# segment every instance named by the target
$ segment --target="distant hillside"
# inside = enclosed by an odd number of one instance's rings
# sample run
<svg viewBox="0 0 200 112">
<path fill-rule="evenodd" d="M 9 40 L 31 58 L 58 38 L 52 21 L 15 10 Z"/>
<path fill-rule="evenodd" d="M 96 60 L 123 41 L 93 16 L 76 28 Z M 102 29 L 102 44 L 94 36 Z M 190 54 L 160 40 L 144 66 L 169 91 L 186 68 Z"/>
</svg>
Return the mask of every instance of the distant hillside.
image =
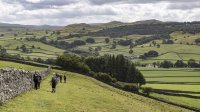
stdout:
<svg viewBox="0 0 200 112">
<path fill-rule="evenodd" d="M 110 28 L 100 30 L 96 32 L 92 32 L 88 33 L 88 35 L 93 36 L 102 36 L 119 37 L 126 36 L 134 34 L 145 35 L 168 35 L 172 33 L 173 32 L 177 31 L 181 31 L 191 33 L 193 34 L 198 33 L 200 32 L 200 22 L 190 22 L 186 23 L 172 22 L 163 22 L 155 21 L 149 20 L 151 21 L 143 21 L 137 22 L 134 24 L 133 22 L 131 25 L 127 25 Z"/>
<path fill-rule="evenodd" d="M 64 27 L 58 26 L 44 25 L 26 25 L 14 24 L 4 23 L 0 23 L 0 32 L 2 30 L 6 30 L 14 28 L 18 28 L 29 29 L 34 29 L 45 30 L 56 29 L 60 29 Z"/>
<path fill-rule="evenodd" d="M 163 22 L 158 20 L 152 19 L 150 20 L 148 20 L 138 21 L 130 23 L 130 25 L 133 24 L 131 25 L 142 24 L 161 24 L 165 22 Z"/>
<path fill-rule="evenodd" d="M 103 29 L 116 27 L 126 25 L 130 24 L 129 23 L 125 23 L 117 21 L 111 21 L 113 22 L 103 23 L 97 23 L 89 24 L 83 23 L 75 24 L 71 24 L 67 26 L 63 29 L 63 32 L 70 33 L 85 33 L 98 31 Z"/>
</svg>

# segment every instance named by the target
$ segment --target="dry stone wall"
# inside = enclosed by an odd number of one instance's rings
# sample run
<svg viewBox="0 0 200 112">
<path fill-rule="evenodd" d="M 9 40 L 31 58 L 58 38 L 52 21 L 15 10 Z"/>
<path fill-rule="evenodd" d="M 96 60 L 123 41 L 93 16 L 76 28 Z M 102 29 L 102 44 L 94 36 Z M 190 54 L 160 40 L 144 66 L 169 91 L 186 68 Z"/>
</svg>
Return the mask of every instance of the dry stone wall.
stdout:
<svg viewBox="0 0 200 112">
<path fill-rule="evenodd" d="M 10 68 L 6 68 L 0 69 L 0 104 L 2 104 L 8 100 L 16 96 L 33 88 L 34 84 L 33 80 L 33 76 L 36 72 L 36 74 L 42 76 L 42 79 L 44 79 L 46 75 L 47 75 L 51 72 L 51 68 L 50 67 L 48 68 L 43 70 L 33 71 L 32 72 L 20 69 Z"/>
</svg>

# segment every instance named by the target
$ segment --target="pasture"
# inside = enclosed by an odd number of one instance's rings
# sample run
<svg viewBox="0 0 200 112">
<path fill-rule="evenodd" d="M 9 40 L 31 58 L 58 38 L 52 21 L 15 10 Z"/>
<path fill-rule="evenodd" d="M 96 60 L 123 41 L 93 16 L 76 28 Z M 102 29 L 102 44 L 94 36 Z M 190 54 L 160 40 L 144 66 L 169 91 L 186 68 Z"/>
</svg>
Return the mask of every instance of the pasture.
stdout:
<svg viewBox="0 0 200 112">
<path fill-rule="evenodd" d="M 145 77 L 147 81 L 147 85 L 146 83 L 145 87 L 152 87 L 153 89 L 168 90 L 172 90 L 173 92 L 173 94 L 179 94 L 178 96 L 168 95 L 153 93 L 152 92 L 152 96 L 165 99 L 179 104 L 182 104 L 198 108 L 200 108 L 200 101 L 199 103 L 200 95 L 200 73 L 199 69 L 193 69 L 187 68 L 189 69 L 177 68 L 171 69 L 147 68 L 140 68 L 141 71 Z M 194 96 L 199 96 L 196 98 L 190 98 Z M 180 96 L 183 95 L 189 95 L 189 97 L 187 96 Z"/>
<path fill-rule="evenodd" d="M 25 57 L 36 58 L 40 58 L 44 59 L 51 58 L 55 59 L 57 56 L 63 54 L 64 50 L 60 49 L 57 48 L 52 46 L 41 43 L 40 42 L 28 41 L 17 39 L 6 39 L 2 38 L 4 39 L 0 39 L 0 45 L 6 49 L 9 54 L 20 54 L 21 56 L 27 58 Z M 25 53 L 20 50 L 15 49 L 18 47 L 20 48 L 23 45 L 25 45 L 27 48 L 32 50 L 33 51 L 29 53 Z M 34 46 L 34 48 L 31 47 Z"/>
</svg>

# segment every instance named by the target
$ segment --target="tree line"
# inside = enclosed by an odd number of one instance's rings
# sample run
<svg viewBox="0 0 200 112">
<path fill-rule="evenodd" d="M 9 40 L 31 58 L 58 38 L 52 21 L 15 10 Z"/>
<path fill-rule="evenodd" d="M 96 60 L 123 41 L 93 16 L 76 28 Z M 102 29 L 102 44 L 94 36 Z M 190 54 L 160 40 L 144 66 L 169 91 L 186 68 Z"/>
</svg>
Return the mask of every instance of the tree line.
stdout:
<svg viewBox="0 0 200 112">
<path fill-rule="evenodd" d="M 167 68 L 199 68 L 200 66 L 200 62 L 197 61 L 193 59 L 190 59 L 186 62 L 185 62 L 182 60 L 178 60 L 174 63 L 168 60 L 164 60 L 163 62 L 154 62 L 151 64 L 155 67 L 158 66 L 156 67 Z"/>
<path fill-rule="evenodd" d="M 117 85 L 120 86 L 116 83 L 119 82 L 133 83 L 137 84 L 137 88 L 146 83 L 146 81 L 142 73 L 135 67 L 134 63 L 133 63 L 125 58 L 123 55 L 116 55 L 118 56 L 110 55 L 106 55 L 98 57 L 88 57 L 86 58 L 78 56 L 74 54 L 66 54 L 59 56 L 56 61 L 56 64 L 63 67 L 65 69 L 71 71 L 85 74 L 93 77 L 99 80 L 104 82 L 115 86 Z M 136 88 L 131 87 L 134 89 Z M 127 85 L 126 88 L 127 90 Z"/>
<path fill-rule="evenodd" d="M 95 39 L 88 37 L 85 41 L 83 40 L 75 40 L 72 42 L 67 42 L 63 40 L 59 40 L 58 42 L 58 40 L 48 39 L 48 37 L 46 36 L 44 36 L 40 38 L 33 37 L 29 38 L 25 38 L 25 40 L 30 41 L 36 41 L 46 44 L 51 45 L 58 48 L 64 49 L 68 49 L 83 45 L 86 45 L 86 43 L 95 43 Z"/>
</svg>

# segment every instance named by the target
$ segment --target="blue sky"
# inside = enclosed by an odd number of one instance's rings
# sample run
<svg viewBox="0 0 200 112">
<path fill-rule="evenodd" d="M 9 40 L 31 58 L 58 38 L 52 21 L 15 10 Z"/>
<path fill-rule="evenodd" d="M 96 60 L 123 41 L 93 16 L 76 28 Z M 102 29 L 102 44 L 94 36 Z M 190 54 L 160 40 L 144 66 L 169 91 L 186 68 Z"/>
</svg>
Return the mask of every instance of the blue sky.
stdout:
<svg viewBox="0 0 200 112">
<path fill-rule="evenodd" d="M 200 20 L 200 0 L 0 0 L 0 22 L 9 23 L 21 24 L 34 25 L 41 25 L 45 24 L 52 25 L 59 25 L 64 26 L 69 24 L 78 23 L 102 23 L 112 21 L 132 22 L 141 20 L 156 19 L 163 21 L 196 21 Z"/>
</svg>

